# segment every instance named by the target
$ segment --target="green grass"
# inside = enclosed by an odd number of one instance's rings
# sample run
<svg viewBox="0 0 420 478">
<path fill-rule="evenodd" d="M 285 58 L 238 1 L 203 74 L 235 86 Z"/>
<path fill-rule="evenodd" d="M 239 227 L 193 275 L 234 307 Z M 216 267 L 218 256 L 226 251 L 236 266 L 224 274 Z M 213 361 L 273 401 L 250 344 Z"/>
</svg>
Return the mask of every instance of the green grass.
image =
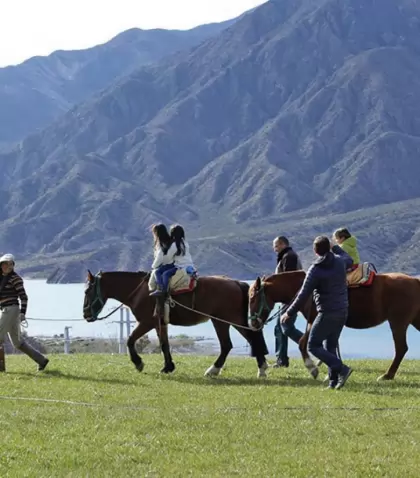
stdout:
<svg viewBox="0 0 420 478">
<path fill-rule="evenodd" d="M 271 370 L 268 380 L 257 380 L 255 361 L 250 358 L 229 358 L 222 376 L 216 379 L 204 379 L 203 374 L 215 357 L 176 356 L 177 371 L 171 376 L 158 375 L 163 362 L 160 356 L 145 356 L 146 366 L 144 374 L 137 373 L 124 355 L 90 355 L 68 356 L 54 355 L 48 372 L 38 374 L 26 356 L 7 357 L 8 372 L 1 375 L 0 421 L 2 432 L 0 455 L 0 477 L 181 477 L 188 476 L 223 477 L 238 476 L 273 477 L 383 477 L 418 477 L 420 461 L 420 362 L 405 361 L 395 382 L 376 383 L 376 379 L 390 363 L 378 361 L 353 361 L 355 371 L 344 390 L 326 391 L 323 384 L 308 377 L 300 361 L 293 361 L 289 370 Z M 76 403 L 60 403 L 52 400 L 72 401 Z M 39 400 L 19 400 L 25 397 Z"/>
</svg>

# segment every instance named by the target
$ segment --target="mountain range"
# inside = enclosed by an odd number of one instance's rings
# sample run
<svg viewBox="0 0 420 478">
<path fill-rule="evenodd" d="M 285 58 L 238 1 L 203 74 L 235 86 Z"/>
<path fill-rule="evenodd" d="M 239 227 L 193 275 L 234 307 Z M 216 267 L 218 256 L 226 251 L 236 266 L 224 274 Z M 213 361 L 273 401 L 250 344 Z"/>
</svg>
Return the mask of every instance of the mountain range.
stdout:
<svg viewBox="0 0 420 478">
<path fill-rule="evenodd" d="M 414 273 L 420 270 L 418 235 L 420 118 L 418 114 L 420 103 L 420 3 L 414 0 L 271 0 L 195 45 L 128 72 L 65 112 L 42 130 L 32 133 L 0 156 L 3 174 L 0 180 L 0 245 L 17 253 L 24 274 L 50 277 L 51 281 L 81 281 L 87 269 L 149 269 L 151 257 L 150 225 L 157 221 L 185 224 L 197 266 L 202 274 L 219 273 L 247 279 L 274 269 L 275 258 L 270 246 L 274 235 L 287 234 L 307 265 L 313 257 L 311 246 L 314 236 L 345 225 L 359 238 L 361 258 L 375 263 L 380 270 L 396 270 Z"/>
<path fill-rule="evenodd" d="M 57 51 L 47 57 L 34 57 L 19 65 L 0 68 L 0 141 L 4 148 L 11 143 L 19 141 L 29 134 L 46 126 L 68 110 L 109 86 L 119 78 L 144 65 L 154 63 L 171 54 L 190 48 L 215 35 L 233 23 L 236 19 L 224 22 L 204 25 L 185 31 L 156 29 L 152 30 L 130 29 L 118 35 L 109 42 L 89 49 L 76 51 Z"/>
</svg>

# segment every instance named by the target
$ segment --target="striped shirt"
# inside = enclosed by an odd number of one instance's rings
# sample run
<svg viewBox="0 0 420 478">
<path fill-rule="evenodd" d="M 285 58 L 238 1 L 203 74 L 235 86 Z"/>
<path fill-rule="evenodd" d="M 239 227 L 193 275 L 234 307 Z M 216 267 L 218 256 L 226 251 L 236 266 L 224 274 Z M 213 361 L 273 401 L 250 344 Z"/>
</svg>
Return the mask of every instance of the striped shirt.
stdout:
<svg viewBox="0 0 420 478">
<path fill-rule="evenodd" d="M 28 301 L 28 297 L 25 290 L 23 280 L 15 271 L 5 276 L 0 275 L 0 307 L 6 307 L 14 305 L 19 305 L 19 299 L 20 301 L 20 309 L 21 313 L 26 314 Z"/>
</svg>

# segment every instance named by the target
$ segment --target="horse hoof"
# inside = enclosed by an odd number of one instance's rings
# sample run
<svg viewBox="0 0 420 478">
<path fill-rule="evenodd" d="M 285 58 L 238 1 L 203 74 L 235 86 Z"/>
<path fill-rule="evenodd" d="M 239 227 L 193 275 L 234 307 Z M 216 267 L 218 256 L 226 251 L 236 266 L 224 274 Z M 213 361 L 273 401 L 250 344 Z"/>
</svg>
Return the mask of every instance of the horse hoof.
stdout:
<svg viewBox="0 0 420 478">
<path fill-rule="evenodd" d="M 144 368 L 144 363 L 142 362 L 140 363 L 135 365 L 136 369 L 138 372 L 142 372 Z"/>
<path fill-rule="evenodd" d="M 318 378 L 319 372 L 319 370 L 315 365 L 310 371 L 311 376 L 316 380 Z"/>
<path fill-rule="evenodd" d="M 161 369 L 160 373 L 164 374 L 168 374 L 174 372 L 175 368 L 175 365 L 173 364 L 169 364 L 171 365 L 165 366 Z"/>
<path fill-rule="evenodd" d="M 267 378 L 267 374 L 266 372 L 269 367 L 269 366 L 266 362 L 258 369 L 257 378 Z"/>
<path fill-rule="evenodd" d="M 219 375 L 221 371 L 221 368 L 215 367 L 213 364 L 211 367 L 207 369 L 204 375 L 205 376 L 215 377 Z"/>
<path fill-rule="evenodd" d="M 391 377 L 386 374 L 379 376 L 377 380 L 378 382 L 383 381 L 388 381 L 393 379 L 393 377 Z"/>
</svg>

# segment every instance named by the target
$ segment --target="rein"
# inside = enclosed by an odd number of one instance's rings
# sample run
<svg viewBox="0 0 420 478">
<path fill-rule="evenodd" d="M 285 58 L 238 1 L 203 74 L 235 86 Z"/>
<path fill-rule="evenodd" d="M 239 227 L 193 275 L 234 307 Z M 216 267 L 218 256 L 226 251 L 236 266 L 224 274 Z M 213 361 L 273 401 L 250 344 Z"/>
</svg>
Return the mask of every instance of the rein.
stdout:
<svg viewBox="0 0 420 478">
<path fill-rule="evenodd" d="M 101 273 L 98 273 L 95 277 L 95 283 L 94 281 L 95 291 L 95 299 L 91 302 L 90 308 L 92 316 L 95 320 L 93 321 L 101 321 L 106 319 L 113 315 L 126 304 L 122 303 L 117 307 L 113 309 L 110 313 L 102 317 L 95 317 L 94 310 L 93 312 L 93 307 L 96 302 L 99 302 L 101 306 L 101 311 L 104 306 L 105 302 L 102 297 L 100 285 Z M 141 281 L 138 285 L 130 294 L 127 300 L 129 300 L 140 288 L 148 278 L 149 274 L 146 275 Z"/>
<path fill-rule="evenodd" d="M 262 283 L 258 294 L 261 295 L 261 299 L 259 305 L 258 311 L 249 317 L 248 321 L 254 320 L 259 323 L 261 327 L 257 330 L 261 330 L 264 326 L 277 318 L 281 315 L 281 309 L 280 309 L 263 323 L 260 318 L 263 312 L 266 311 L 270 314 L 275 306 L 270 307 L 267 300 L 264 285 L 264 283 Z M 308 320 L 312 310 L 312 297 L 311 299 L 309 313 Z M 290 302 L 293 303 L 299 293 L 299 290 Z M 274 306 L 276 303 L 274 301 Z"/>
</svg>

